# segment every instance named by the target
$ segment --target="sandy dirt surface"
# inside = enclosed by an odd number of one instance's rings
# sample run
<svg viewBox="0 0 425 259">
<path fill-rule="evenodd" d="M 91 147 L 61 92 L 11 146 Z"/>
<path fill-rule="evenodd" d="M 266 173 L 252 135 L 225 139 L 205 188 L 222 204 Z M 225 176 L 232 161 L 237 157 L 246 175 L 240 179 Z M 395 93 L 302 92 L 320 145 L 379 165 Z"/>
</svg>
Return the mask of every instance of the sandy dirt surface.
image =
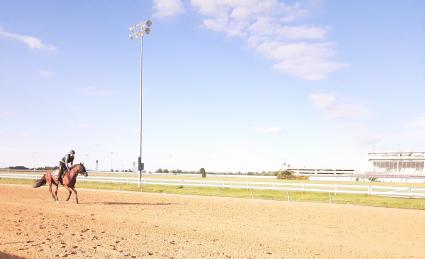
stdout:
<svg viewBox="0 0 425 259">
<path fill-rule="evenodd" d="M 27 187 L 12 185 L 0 185 L 0 258 L 7 257 L 12 255 L 26 258 L 49 258 L 62 257 L 85 258 L 139 258 L 143 257 L 166 258 L 345 258 L 425 258 L 425 211 L 400 209 L 392 209 L 345 205 L 337 205 L 210 197 L 168 195 L 164 194 L 137 193 L 79 190 L 80 205 L 75 204 L 72 196 L 69 202 L 62 201 L 66 194 L 63 188 L 59 192 L 61 203 L 54 203 L 46 188 L 34 189 Z"/>
</svg>

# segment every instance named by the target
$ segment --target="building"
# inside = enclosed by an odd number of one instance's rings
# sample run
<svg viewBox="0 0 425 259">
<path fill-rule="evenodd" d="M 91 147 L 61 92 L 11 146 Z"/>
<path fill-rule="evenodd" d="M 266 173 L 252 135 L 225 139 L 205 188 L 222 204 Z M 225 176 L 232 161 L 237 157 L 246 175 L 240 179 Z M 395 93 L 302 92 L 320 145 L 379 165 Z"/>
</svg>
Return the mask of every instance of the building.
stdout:
<svg viewBox="0 0 425 259">
<path fill-rule="evenodd" d="M 302 175 L 306 176 L 313 175 L 337 176 L 344 175 L 352 175 L 356 173 L 357 172 L 353 169 L 332 169 L 312 168 L 288 168 L 287 170 L 292 172 L 297 175 Z"/>
<path fill-rule="evenodd" d="M 371 170 L 375 173 L 385 173 L 391 175 L 425 175 L 425 171 L 424 167 L 425 161 L 425 152 L 388 152 L 384 153 L 368 153 L 368 159 Z"/>
</svg>

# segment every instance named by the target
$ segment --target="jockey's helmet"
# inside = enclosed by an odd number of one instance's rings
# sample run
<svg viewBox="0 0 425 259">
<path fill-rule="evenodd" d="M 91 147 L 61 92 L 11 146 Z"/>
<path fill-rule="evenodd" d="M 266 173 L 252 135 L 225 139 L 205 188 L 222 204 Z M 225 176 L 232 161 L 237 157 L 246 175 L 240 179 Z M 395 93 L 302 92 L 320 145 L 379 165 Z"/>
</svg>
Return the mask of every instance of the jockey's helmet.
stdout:
<svg viewBox="0 0 425 259">
<path fill-rule="evenodd" d="M 70 154 L 74 155 L 75 153 L 75 151 L 74 150 L 70 150 L 69 154 Z"/>
</svg>

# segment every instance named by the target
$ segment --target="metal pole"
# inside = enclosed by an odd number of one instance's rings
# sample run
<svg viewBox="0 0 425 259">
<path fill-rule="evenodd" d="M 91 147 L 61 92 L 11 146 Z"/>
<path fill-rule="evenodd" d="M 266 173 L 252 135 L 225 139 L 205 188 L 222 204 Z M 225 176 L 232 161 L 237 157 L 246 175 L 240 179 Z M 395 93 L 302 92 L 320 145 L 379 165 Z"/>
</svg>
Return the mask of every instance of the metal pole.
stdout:
<svg viewBox="0 0 425 259">
<path fill-rule="evenodd" d="M 140 164 L 139 167 L 139 188 L 141 185 L 141 181 L 142 171 L 143 169 L 141 165 L 142 165 L 143 164 L 142 155 L 142 136 L 143 116 L 143 39 L 144 37 L 142 35 L 141 40 L 141 56 L 140 75 L 140 151 L 139 155 L 140 159 L 141 166 Z"/>
<path fill-rule="evenodd" d="M 139 145 L 140 150 L 138 158 L 138 163 L 139 177 L 138 186 L 141 187 L 142 177 L 142 171 L 144 171 L 144 167 L 142 153 L 143 126 L 143 56 L 144 52 L 143 51 L 144 35 L 150 33 L 151 28 L 152 24 L 151 20 L 146 20 L 134 25 L 129 27 L 130 34 L 129 35 L 130 39 L 136 39 L 140 38 L 141 44 L 140 68 L 140 141 Z"/>
<path fill-rule="evenodd" d="M 113 167 L 112 160 L 113 152 L 110 152 L 110 171 L 113 172 Z"/>
</svg>

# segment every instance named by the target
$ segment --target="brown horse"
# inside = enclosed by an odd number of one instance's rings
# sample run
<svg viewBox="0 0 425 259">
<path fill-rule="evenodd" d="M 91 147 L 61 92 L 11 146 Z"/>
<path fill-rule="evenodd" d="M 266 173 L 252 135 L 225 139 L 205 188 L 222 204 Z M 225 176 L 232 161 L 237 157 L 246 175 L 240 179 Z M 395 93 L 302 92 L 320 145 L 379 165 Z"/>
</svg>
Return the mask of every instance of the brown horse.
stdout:
<svg viewBox="0 0 425 259">
<path fill-rule="evenodd" d="M 83 163 L 80 163 L 70 168 L 70 170 L 63 174 L 63 185 L 69 192 L 68 198 L 66 200 L 67 202 L 70 198 L 71 194 L 71 189 L 75 194 L 75 200 L 78 205 L 78 200 L 77 191 L 75 190 L 75 186 L 78 174 L 82 174 L 86 177 L 88 175 Z M 59 202 L 57 194 L 59 184 L 57 177 L 52 175 L 52 171 L 49 171 L 43 175 L 41 179 L 37 180 L 33 187 L 37 188 L 45 184 L 49 184 L 49 191 L 56 202 Z M 52 191 L 52 185 L 56 186 L 54 194 Z"/>
</svg>

